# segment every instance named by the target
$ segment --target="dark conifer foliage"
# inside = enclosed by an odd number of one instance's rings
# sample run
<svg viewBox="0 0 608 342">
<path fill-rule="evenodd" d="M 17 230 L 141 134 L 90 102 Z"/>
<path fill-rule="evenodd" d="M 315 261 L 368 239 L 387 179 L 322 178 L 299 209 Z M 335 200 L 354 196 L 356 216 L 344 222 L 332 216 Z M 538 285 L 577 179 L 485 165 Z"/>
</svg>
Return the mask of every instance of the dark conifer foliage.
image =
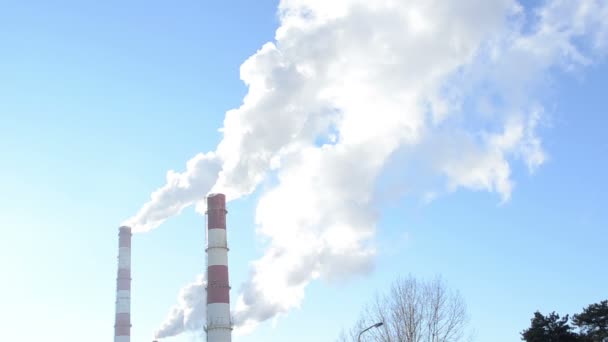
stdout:
<svg viewBox="0 0 608 342">
<path fill-rule="evenodd" d="M 561 318 L 557 313 L 553 312 L 546 316 L 537 311 L 531 320 L 531 326 L 522 332 L 522 340 L 529 342 L 575 342 L 582 341 L 576 333 L 575 334 L 571 325 L 570 327 L 568 315 Z"/>
<path fill-rule="evenodd" d="M 591 304 L 583 309 L 583 313 L 574 314 L 571 323 L 568 314 L 561 318 L 558 313 L 553 312 L 546 316 L 537 311 L 531 321 L 531 326 L 521 333 L 522 340 L 528 342 L 608 342 L 608 300 L 604 300 L 599 303 Z"/>
<path fill-rule="evenodd" d="M 605 300 L 599 303 L 592 304 L 583 309 L 582 313 L 573 315 L 573 324 L 579 328 L 583 336 L 587 337 L 585 341 L 594 342 L 604 342 L 608 341 L 608 300 Z"/>
</svg>

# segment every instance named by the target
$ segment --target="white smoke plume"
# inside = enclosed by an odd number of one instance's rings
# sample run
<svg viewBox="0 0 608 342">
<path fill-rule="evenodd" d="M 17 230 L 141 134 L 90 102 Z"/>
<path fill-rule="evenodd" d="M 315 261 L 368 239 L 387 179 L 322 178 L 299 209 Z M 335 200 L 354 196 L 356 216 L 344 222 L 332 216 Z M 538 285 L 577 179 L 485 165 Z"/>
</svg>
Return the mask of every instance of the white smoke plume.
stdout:
<svg viewBox="0 0 608 342">
<path fill-rule="evenodd" d="M 201 331 L 204 327 L 206 319 L 206 280 L 204 275 L 200 275 L 195 282 L 189 284 L 182 288 L 178 296 L 178 302 L 170 311 L 167 317 L 155 334 L 156 339 L 177 335 L 185 331 Z"/>
<path fill-rule="evenodd" d="M 186 172 L 180 173 L 171 170 L 167 172 L 167 182 L 165 186 L 152 193 L 150 201 L 143 206 L 135 216 L 123 222 L 124 225 L 132 227 L 132 232 L 144 232 L 157 227 L 169 217 L 179 214 L 183 209 L 196 203 L 208 192 L 212 185 L 216 182 L 218 173 L 221 168 L 220 162 L 214 153 L 209 152 L 205 154 L 200 153 L 188 161 Z"/>
<path fill-rule="evenodd" d="M 241 66 L 241 77 L 249 89 L 241 107 L 227 112 L 222 130 L 224 135 L 215 152 L 193 157 L 184 173 L 169 172 L 166 185 L 154 193 L 138 214 L 127 222 L 137 231 L 150 230 L 186 207 L 201 201 L 210 190 L 226 193 L 230 201 L 253 192 L 269 174 L 276 175 L 279 182 L 261 196 L 256 213 L 257 233 L 269 239 L 264 255 L 252 263 L 251 274 L 238 297 L 234 313 L 240 332 L 246 332 L 261 322 L 300 306 L 306 286 L 316 278 L 339 279 L 370 270 L 375 252 L 373 242 L 377 221 L 378 181 L 389 166 L 396 169 L 407 192 L 430 200 L 439 193 L 463 188 L 496 192 L 503 201 L 508 201 L 515 185 L 510 173 L 514 162 L 520 161 L 533 171 L 545 162 L 546 156 L 537 130 L 545 111 L 535 95 L 554 70 L 576 71 L 605 55 L 608 38 L 608 3 L 601 0 L 549 0 L 533 12 L 513 0 L 372 0 L 281 0 L 279 7 L 280 24 L 274 41 L 266 44 Z M 413 169 L 425 170 L 423 179 L 410 176 Z M 181 332 L 178 325 L 163 336 Z M 415 161 L 395 165 L 394 160 Z"/>
</svg>

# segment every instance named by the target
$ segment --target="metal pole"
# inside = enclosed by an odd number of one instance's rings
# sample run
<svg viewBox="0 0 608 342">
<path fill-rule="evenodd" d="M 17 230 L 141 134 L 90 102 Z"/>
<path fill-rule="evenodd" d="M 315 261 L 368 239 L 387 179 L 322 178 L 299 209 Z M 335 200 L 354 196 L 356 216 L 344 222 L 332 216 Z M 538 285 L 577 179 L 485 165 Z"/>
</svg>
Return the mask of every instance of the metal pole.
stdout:
<svg viewBox="0 0 608 342">
<path fill-rule="evenodd" d="M 383 325 L 383 322 L 379 322 L 361 331 L 358 336 L 358 342 L 361 342 L 361 335 L 367 331 L 373 328 L 377 328 Z"/>
</svg>

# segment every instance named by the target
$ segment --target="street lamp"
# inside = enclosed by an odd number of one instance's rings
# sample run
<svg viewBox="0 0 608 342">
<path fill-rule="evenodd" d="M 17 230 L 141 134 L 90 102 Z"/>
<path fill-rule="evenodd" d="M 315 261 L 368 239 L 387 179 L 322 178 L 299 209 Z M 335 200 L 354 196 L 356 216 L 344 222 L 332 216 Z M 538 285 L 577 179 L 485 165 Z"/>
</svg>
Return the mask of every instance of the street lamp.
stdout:
<svg viewBox="0 0 608 342">
<path fill-rule="evenodd" d="M 358 336 L 358 342 L 362 341 L 361 340 L 361 335 L 367 331 L 373 328 L 377 328 L 383 325 L 383 322 L 379 322 L 361 331 Z"/>
</svg>

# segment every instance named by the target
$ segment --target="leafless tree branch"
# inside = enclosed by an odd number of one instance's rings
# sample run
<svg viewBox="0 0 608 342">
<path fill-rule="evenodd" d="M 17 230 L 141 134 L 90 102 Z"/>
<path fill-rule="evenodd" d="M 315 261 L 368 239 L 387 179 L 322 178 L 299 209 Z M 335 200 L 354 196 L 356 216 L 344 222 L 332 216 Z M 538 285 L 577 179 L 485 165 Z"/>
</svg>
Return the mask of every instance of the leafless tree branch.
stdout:
<svg viewBox="0 0 608 342">
<path fill-rule="evenodd" d="M 385 323 L 379 328 L 370 330 L 361 337 L 361 341 L 370 342 L 456 342 L 465 341 L 465 331 L 468 321 L 468 317 L 464 301 L 458 292 L 449 290 L 443 280 L 439 277 L 429 281 L 420 281 L 411 276 L 400 278 L 393 283 L 388 292 L 382 295 L 378 295 L 372 303 L 364 309 L 359 320 L 350 331 L 343 331 L 337 342 L 356 342 L 358 333 L 364 329 L 378 322 Z"/>
</svg>

